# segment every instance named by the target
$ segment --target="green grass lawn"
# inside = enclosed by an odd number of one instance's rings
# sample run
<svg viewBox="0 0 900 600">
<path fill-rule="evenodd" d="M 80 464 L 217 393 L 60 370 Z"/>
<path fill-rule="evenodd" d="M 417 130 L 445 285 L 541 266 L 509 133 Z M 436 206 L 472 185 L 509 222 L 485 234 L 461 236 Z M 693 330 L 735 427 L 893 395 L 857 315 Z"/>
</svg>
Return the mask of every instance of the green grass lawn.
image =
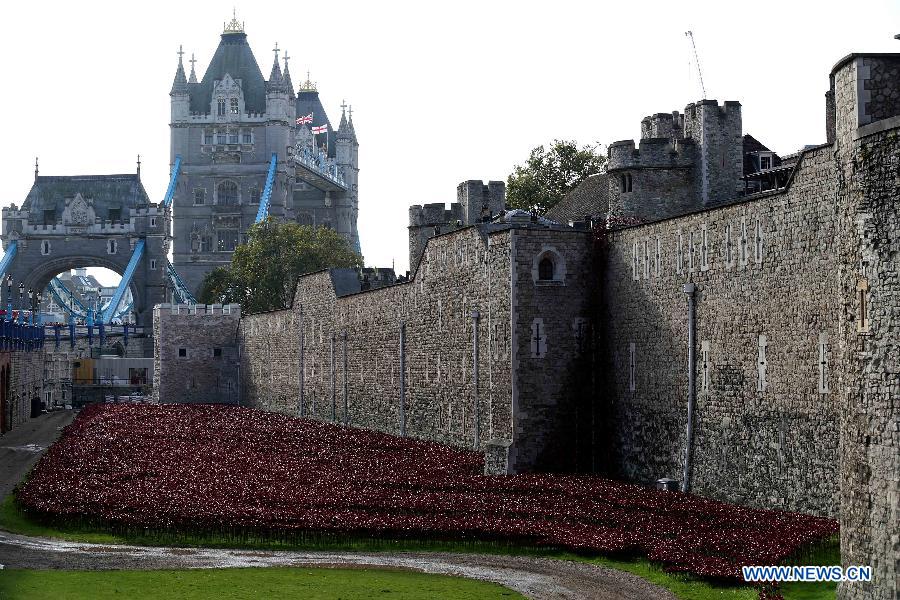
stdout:
<svg viewBox="0 0 900 600">
<path fill-rule="evenodd" d="M 160 590 L 165 590 L 164 597 L 170 600 L 205 599 L 227 600 L 236 599 L 267 599 L 344 600 L 377 598 L 410 600 L 438 598 L 452 600 L 500 599 L 509 600 L 524 597 L 497 584 L 462 578 L 396 570 L 280 568 L 215 569 L 136 571 L 75 571 L 7 570 L 0 572 L 0 598 L 12 600 L 100 600 L 110 598 L 136 600 L 161 598 Z"/>
<path fill-rule="evenodd" d="M 643 558 L 586 557 L 552 550 L 517 546 L 502 543 L 364 539 L 344 538 L 323 538 L 292 545 L 280 540 L 261 538 L 244 538 L 237 540 L 232 537 L 158 532 L 117 534 L 95 528 L 53 527 L 36 522 L 20 511 L 10 495 L 0 505 L 0 529 L 22 534 L 101 544 L 120 544 L 288 550 L 331 550 L 373 552 L 427 551 L 474 552 L 489 554 L 516 554 L 537 555 L 564 560 L 579 560 L 633 573 L 671 591 L 682 600 L 757 600 L 757 592 L 753 587 L 736 585 L 720 585 L 703 579 L 665 572 L 658 566 Z M 781 590 L 786 600 L 834 600 L 836 585 L 832 583 L 785 584 Z M 837 538 L 792 560 L 791 564 L 829 565 L 840 563 Z M 307 596 L 311 598 L 335 598 L 338 596 Z M 0 581 L 12 571 L 0 572 Z M 191 598 L 200 596 L 183 595 L 176 598 Z M 62 598 L 81 598 L 76 595 L 62 596 Z M 345 595 L 341 598 L 355 598 L 360 596 Z M 220 596 L 224 598 L 235 598 L 243 596 Z M 316 570 L 300 569 L 305 573 Z M 353 576 L 359 571 L 349 571 Z M 28 598 L 45 596 L 21 596 Z M 5 590 L 0 584 L 0 593 Z"/>
</svg>

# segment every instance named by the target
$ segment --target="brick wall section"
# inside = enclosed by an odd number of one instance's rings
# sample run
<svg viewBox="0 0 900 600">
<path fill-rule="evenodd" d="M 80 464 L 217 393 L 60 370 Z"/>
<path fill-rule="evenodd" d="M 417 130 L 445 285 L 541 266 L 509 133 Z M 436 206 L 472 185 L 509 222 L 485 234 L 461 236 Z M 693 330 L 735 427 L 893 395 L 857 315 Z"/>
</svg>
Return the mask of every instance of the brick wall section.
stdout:
<svg viewBox="0 0 900 600">
<path fill-rule="evenodd" d="M 836 156 L 841 167 L 839 192 L 843 208 L 840 293 L 843 301 L 841 347 L 846 365 L 841 396 L 841 552 L 843 565 L 871 565 L 873 582 L 839 585 L 837 597 L 843 600 L 893 600 L 900 596 L 900 408 L 897 400 L 900 377 L 900 336 L 898 332 L 897 308 L 900 304 L 900 284 L 897 277 L 897 254 L 900 249 L 900 213 L 896 204 L 900 191 L 897 175 L 900 164 L 900 141 L 897 130 L 862 137 L 854 118 L 859 102 L 867 103 L 871 97 L 860 91 L 859 82 L 879 71 L 896 70 L 896 57 L 856 57 L 833 73 L 837 109 Z M 868 307 L 864 313 L 861 295 Z"/>
<path fill-rule="evenodd" d="M 236 333 L 240 319 L 239 305 L 176 305 L 162 304 L 155 307 L 153 313 L 154 341 L 155 346 L 153 391 L 154 399 L 161 403 L 239 403 L 240 383 L 240 365 Z M 179 355 L 183 349 L 185 356 Z"/>
<path fill-rule="evenodd" d="M 837 514 L 838 463 L 835 356 L 828 356 L 828 393 L 819 393 L 820 335 L 830 347 L 837 340 L 837 309 L 835 248 L 836 214 L 833 199 L 830 147 L 805 153 L 788 192 L 617 232 L 610 235 L 603 286 L 606 351 L 611 377 L 610 420 L 614 425 L 610 451 L 613 462 L 627 478 L 647 483 L 662 477 L 682 478 L 687 402 L 687 298 L 681 287 L 688 281 L 697 283 L 696 352 L 697 399 L 691 488 L 694 492 L 743 504 L 829 515 Z M 765 336 L 766 391 L 757 392 L 760 335 Z M 757 221 L 762 235 L 760 258 L 755 255 Z M 683 256 L 681 273 L 676 266 L 680 237 Z M 730 227 L 730 261 L 726 257 L 726 227 Z M 631 382 L 631 344 L 634 348 L 634 391 Z M 705 387 L 702 348 L 708 346 Z M 660 245 L 659 275 L 656 266 L 657 239 Z M 742 228 L 747 230 L 742 253 Z"/>
<path fill-rule="evenodd" d="M 418 269 L 411 282 L 337 298 L 328 271 L 301 277 L 291 309 L 244 317 L 240 329 L 245 403 L 259 408 L 293 414 L 303 416 L 470 447 L 476 446 L 476 419 L 479 449 L 490 443 L 503 447 L 511 442 L 509 469 L 526 470 L 536 467 L 551 432 L 557 431 L 565 390 L 561 378 L 569 371 L 575 336 L 567 311 L 584 303 L 587 236 L 584 232 L 470 227 L 429 240 Z M 532 276 L 534 254 L 549 245 L 564 258 L 570 270 L 565 285 L 536 288 Z M 551 359 L 531 360 L 529 347 L 531 326 L 536 314 L 542 314 L 550 337 Z M 515 317 L 516 353 L 523 366 L 517 371 L 513 352 L 510 273 L 515 266 L 518 307 L 542 302 L 540 310 L 520 310 Z M 474 369 L 474 326 L 478 332 L 478 383 L 476 396 Z M 404 390 L 401 410 L 401 326 L 404 332 Z M 550 369 L 550 360 L 561 360 Z"/>
</svg>

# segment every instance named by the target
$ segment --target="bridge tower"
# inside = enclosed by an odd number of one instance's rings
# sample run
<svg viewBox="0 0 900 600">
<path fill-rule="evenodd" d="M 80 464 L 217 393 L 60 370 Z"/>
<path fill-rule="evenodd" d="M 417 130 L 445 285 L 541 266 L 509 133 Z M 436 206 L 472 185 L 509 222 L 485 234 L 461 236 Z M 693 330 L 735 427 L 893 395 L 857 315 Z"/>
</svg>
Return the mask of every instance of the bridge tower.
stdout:
<svg viewBox="0 0 900 600">
<path fill-rule="evenodd" d="M 0 268 L 0 277 L 11 276 L 17 287 L 20 282 L 27 289 L 44 290 L 59 273 L 81 267 L 105 267 L 127 277 L 124 285 L 130 287 L 134 303 L 132 308 L 138 325 L 151 327 L 153 305 L 167 301 L 166 256 L 167 223 L 163 208 L 150 202 L 138 174 L 71 176 L 39 176 L 36 172 L 34 183 L 20 209 L 14 204 L 2 209 L 2 244 L 5 252 Z M 16 298 L 12 306 L 19 308 Z"/>
<path fill-rule="evenodd" d="M 241 23 L 234 19 L 224 27 L 218 46 L 201 80 L 197 79 L 192 57 L 190 74 L 186 77 L 181 50 L 171 91 L 171 161 L 182 156 L 181 175 L 173 199 L 173 265 L 191 291 L 197 295 L 205 275 L 214 268 L 229 265 L 235 248 L 244 241 L 247 230 L 261 214 L 312 225 L 331 227 L 341 232 L 354 247 L 359 248 L 356 232 L 356 141 L 353 133 L 345 163 L 336 160 L 337 138 L 308 75 L 298 94 L 294 91 L 287 54 L 275 43 L 273 63 L 268 80 L 264 78 Z M 260 212 L 260 202 L 263 198 L 273 155 L 275 167 L 267 209 Z M 312 135 L 311 127 L 326 127 L 326 134 Z M 344 181 L 345 172 L 353 181 L 352 190 Z"/>
</svg>

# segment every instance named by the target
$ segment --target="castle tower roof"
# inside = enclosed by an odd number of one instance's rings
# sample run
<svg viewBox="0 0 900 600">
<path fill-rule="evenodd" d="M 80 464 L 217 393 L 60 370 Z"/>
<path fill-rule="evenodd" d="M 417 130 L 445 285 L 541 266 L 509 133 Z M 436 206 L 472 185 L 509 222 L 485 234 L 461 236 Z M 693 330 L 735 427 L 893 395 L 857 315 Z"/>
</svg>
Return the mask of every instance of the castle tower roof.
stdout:
<svg viewBox="0 0 900 600">
<path fill-rule="evenodd" d="M 219 45 L 200 83 L 191 88 L 191 112 L 206 113 L 210 112 L 214 82 L 223 79 L 226 72 L 234 79 L 240 81 L 244 97 L 245 109 L 250 112 L 263 114 L 266 108 L 266 83 L 240 24 L 234 27 L 234 20 L 221 36 Z"/>
<path fill-rule="evenodd" d="M 182 61 L 183 51 L 181 46 L 179 46 L 178 56 L 179 56 L 177 69 L 170 94 L 184 93 L 188 93 L 188 87 Z"/>
</svg>

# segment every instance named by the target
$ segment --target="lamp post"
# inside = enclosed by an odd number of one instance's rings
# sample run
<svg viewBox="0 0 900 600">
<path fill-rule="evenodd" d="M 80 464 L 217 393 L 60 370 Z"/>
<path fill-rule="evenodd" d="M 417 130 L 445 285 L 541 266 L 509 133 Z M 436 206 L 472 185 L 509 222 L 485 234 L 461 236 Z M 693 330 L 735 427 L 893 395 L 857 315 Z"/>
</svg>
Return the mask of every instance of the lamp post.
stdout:
<svg viewBox="0 0 900 600">
<path fill-rule="evenodd" d="M 18 324 L 23 326 L 24 322 L 24 298 L 25 286 L 23 282 L 20 282 L 19 287 L 19 305 Z"/>
<path fill-rule="evenodd" d="M 41 290 L 36 293 L 37 302 L 37 306 L 36 325 L 42 325 L 42 319 L 41 308 L 43 299 Z"/>
<path fill-rule="evenodd" d="M 34 323 L 34 305 L 35 295 L 32 289 L 28 289 L 28 294 L 30 309 L 29 319 L 28 322 L 29 326 L 32 326 Z"/>
<path fill-rule="evenodd" d="M 7 309 L 6 320 L 11 322 L 12 318 L 12 304 L 13 300 L 12 289 L 12 278 L 9 273 L 6 280 L 7 288 Z"/>
</svg>

